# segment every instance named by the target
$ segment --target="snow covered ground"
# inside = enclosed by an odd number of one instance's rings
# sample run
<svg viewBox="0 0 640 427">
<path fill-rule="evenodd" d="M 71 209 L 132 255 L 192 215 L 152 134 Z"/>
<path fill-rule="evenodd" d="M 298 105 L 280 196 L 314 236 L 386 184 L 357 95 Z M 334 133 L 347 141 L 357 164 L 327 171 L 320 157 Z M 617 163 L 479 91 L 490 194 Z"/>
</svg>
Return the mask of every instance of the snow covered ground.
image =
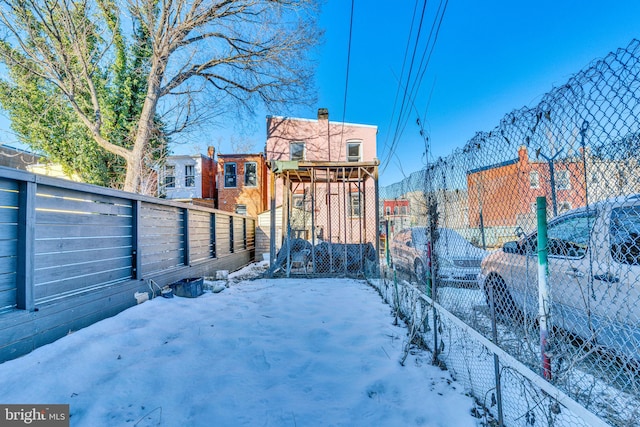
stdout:
<svg viewBox="0 0 640 427">
<path fill-rule="evenodd" d="M 346 279 L 273 279 L 243 280 L 254 275 L 257 265 L 229 276 L 229 287 L 218 293 L 207 292 L 198 298 L 156 298 L 68 336 L 18 359 L 0 364 L 0 403 L 70 404 L 71 426 L 478 426 L 481 422 L 471 415 L 474 403 L 446 372 L 430 365 L 430 354 L 418 352 L 410 355 L 403 367 L 399 363 L 405 343 L 406 327 L 394 325 L 394 316 L 375 290 L 362 282 Z"/>
</svg>

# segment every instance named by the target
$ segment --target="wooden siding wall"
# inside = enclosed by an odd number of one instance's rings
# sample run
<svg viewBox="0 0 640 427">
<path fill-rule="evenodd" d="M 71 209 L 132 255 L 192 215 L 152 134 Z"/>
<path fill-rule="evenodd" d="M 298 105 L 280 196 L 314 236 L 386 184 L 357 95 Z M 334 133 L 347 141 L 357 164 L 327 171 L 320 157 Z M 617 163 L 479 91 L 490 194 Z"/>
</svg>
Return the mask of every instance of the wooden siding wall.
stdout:
<svg viewBox="0 0 640 427">
<path fill-rule="evenodd" d="M 187 277 L 213 276 L 217 270 L 234 270 L 254 260 L 255 221 L 250 218 L 209 208 L 154 198 L 32 174 L 17 170 L 0 167 L 0 362 L 20 356 L 76 330 L 113 315 L 137 303 L 134 292 L 148 292 L 151 297 L 159 295 L 159 287 Z M 235 241 L 230 241 L 231 227 Z"/>
</svg>

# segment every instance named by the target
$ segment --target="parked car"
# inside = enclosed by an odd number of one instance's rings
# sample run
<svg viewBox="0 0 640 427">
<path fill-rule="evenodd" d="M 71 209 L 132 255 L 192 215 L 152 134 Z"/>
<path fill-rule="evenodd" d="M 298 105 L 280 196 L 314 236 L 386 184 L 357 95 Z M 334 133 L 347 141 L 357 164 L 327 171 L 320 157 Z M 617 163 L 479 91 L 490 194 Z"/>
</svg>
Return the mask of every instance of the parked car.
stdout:
<svg viewBox="0 0 640 427">
<path fill-rule="evenodd" d="M 480 263 L 488 252 L 473 245 L 457 232 L 447 228 L 439 228 L 433 253 L 437 267 L 435 279 L 439 285 L 457 285 L 471 287 L 477 287 L 477 278 L 480 271 Z M 411 272 L 420 279 L 426 277 L 426 268 L 428 264 L 428 251 L 429 233 L 427 227 L 411 227 L 396 234 L 391 244 L 390 249 L 394 265 L 399 268 Z"/>
<path fill-rule="evenodd" d="M 547 228 L 548 246 L 548 283 L 550 287 L 550 320 L 553 326 L 561 328 L 591 343 L 636 360 L 640 360 L 640 194 L 601 201 L 590 206 L 571 210 L 550 221 Z M 518 240 L 505 243 L 502 248 L 483 259 L 479 281 L 489 300 L 489 290 L 493 287 L 495 308 L 500 315 L 518 319 L 528 318 L 535 319 L 538 313 L 538 285 L 537 234 L 533 233 Z"/>
</svg>

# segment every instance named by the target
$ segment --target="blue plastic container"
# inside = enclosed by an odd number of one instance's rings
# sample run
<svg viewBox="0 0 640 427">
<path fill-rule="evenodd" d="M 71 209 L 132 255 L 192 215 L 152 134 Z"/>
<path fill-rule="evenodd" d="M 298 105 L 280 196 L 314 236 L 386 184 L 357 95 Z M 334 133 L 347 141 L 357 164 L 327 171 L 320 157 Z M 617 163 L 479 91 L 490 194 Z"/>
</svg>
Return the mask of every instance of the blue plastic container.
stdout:
<svg viewBox="0 0 640 427">
<path fill-rule="evenodd" d="M 199 296 L 203 294 L 203 286 L 204 278 L 187 278 L 174 283 L 171 286 L 173 290 L 173 294 L 180 297 L 194 298 Z"/>
</svg>

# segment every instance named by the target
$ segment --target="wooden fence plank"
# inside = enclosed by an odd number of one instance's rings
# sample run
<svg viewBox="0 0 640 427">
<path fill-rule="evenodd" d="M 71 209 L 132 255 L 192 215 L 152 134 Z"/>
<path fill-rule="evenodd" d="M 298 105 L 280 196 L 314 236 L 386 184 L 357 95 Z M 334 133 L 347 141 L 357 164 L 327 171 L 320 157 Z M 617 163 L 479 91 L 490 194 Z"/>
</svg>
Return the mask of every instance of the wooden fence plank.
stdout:
<svg viewBox="0 0 640 427">
<path fill-rule="evenodd" d="M 109 215 L 131 217 L 131 206 L 117 205 L 112 204 L 100 203 L 94 200 L 78 200 L 38 195 L 36 203 L 38 210 L 61 210 L 67 212 L 89 213 L 93 215 Z"/>
<path fill-rule="evenodd" d="M 17 257 L 14 251 L 14 255 L 10 256 L 0 256 L 0 288 L 3 282 L 2 276 L 8 274 L 15 274 L 17 267 Z M 14 285 L 15 287 L 15 282 Z"/>
<path fill-rule="evenodd" d="M 9 309 L 7 308 L 12 308 L 16 306 L 16 291 L 15 286 L 11 287 L 12 288 L 4 289 L 0 288 L 0 315 L 2 315 L 2 311 Z"/>
<path fill-rule="evenodd" d="M 0 207 L 0 223 L 5 224 L 9 224 L 13 225 L 18 223 L 18 217 L 19 213 L 17 208 L 12 207 Z"/>
<path fill-rule="evenodd" d="M 16 189 L 8 191 L 0 188 L 0 206 L 7 207 L 18 207 L 18 200 L 19 194 Z"/>
<path fill-rule="evenodd" d="M 37 210 L 36 215 L 38 225 L 43 226 L 57 225 L 80 226 L 102 227 L 107 226 L 128 226 L 131 222 L 131 218 L 124 216 L 100 215 L 95 215 L 86 213 L 68 212 L 56 212 Z"/>
<path fill-rule="evenodd" d="M 98 246 L 93 249 L 89 249 L 60 252 L 36 253 L 35 258 L 36 269 L 40 269 L 56 267 L 72 269 L 76 266 L 89 262 L 109 263 L 110 260 L 115 259 L 127 258 L 131 262 L 131 245 L 119 247 Z"/>
<path fill-rule="evenodd" d="M 99 248 L 106 249 L 120 250 L 125 247 L 130 254 L 132 244 L 132 240 L 131 236 L 124 236 L 122 237 L 106 237 L 82 239 L 80 238 L 66 239 L 62 238 L 58 239 L 37 239 L 35 242 L 35 253 L 38 255 L 52 253 L 71 253 L 85 251 L 91 251 Z"/>
<path fill-rule="evenodd" d="M 43 226 L 36 229 L 36 239 L 41 240 L 52 238 L 58 238 L 62 237 L 67 239 L 76 238 L 118 237 L 131 236 L 133 227 L 130 223 L 123 225 L 103 225 L 99 227 L 83 226 L 51 225 Z M 0 223 L 0 233 L 2 229 L 2 225 Z"/>
</svg>

